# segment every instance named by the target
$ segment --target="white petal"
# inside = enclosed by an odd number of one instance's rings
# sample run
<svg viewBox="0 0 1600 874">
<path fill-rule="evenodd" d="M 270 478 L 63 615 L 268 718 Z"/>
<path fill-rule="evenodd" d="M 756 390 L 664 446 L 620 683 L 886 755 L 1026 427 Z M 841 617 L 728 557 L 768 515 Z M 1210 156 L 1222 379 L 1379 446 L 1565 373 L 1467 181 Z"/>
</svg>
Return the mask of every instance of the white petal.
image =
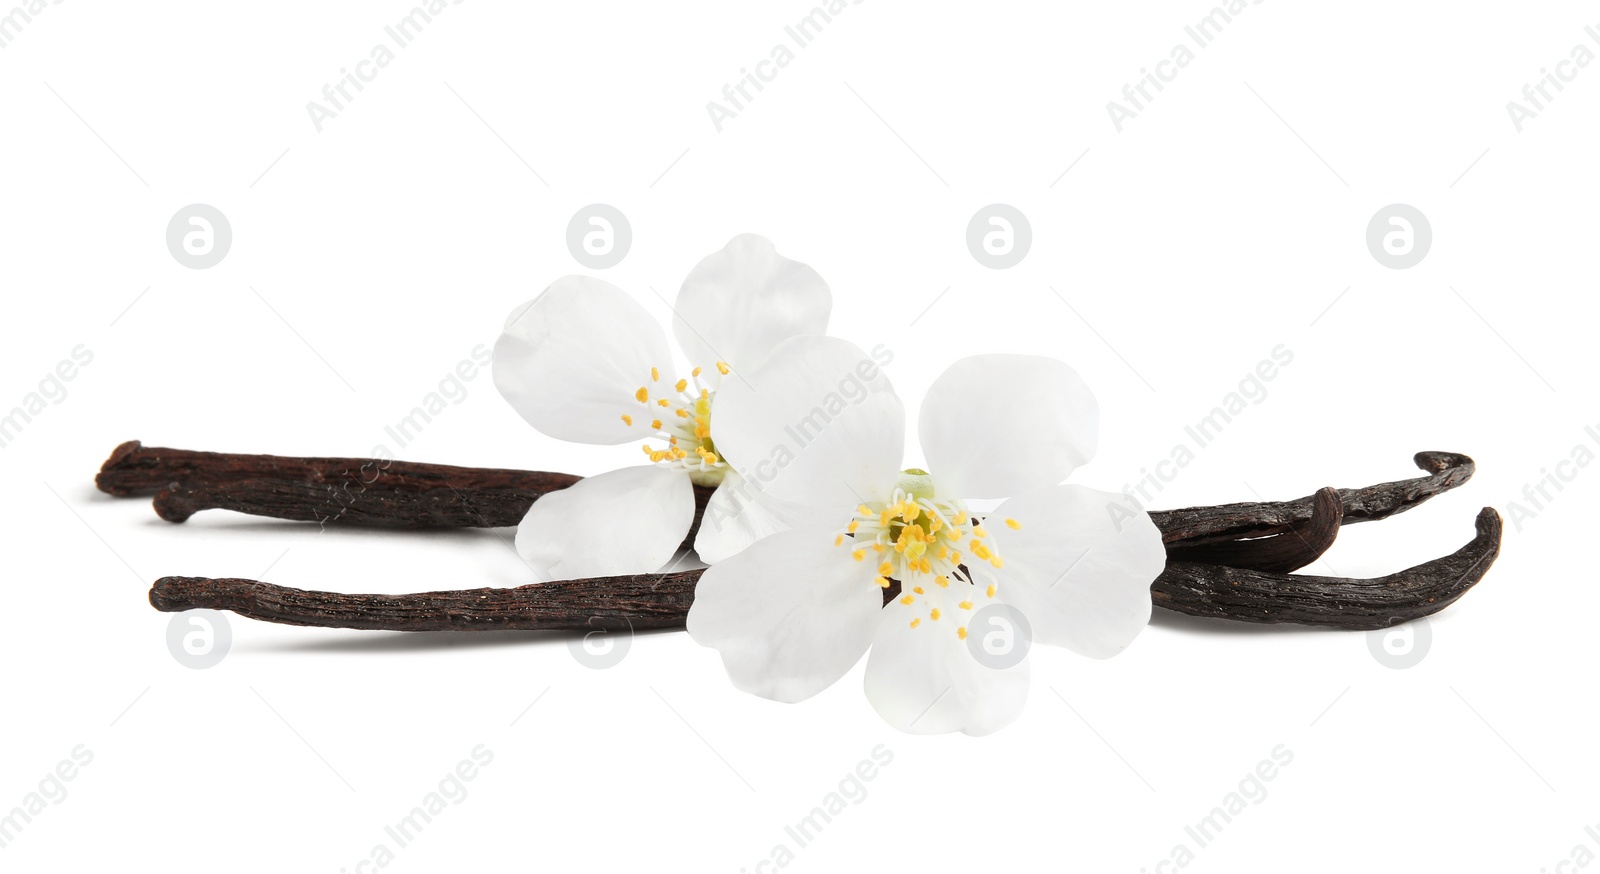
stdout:
<svg viewBox="0 0 1600 874">
<path fill-rule="evenodd" d="M 919 413 L 919 440 L 931 474 L 935 477 L 941 494 L 968 499 L 1002 498 L 1060 483 L 1077 467 L 1089 461 L 1096 451 L 1099 415 L 1096 399 L 1077 373 L 1064 363 L 1048 357 L 1010 354 L 991 354 L 964 358 L 951 365 L 930 387 Z"/>
<path fill-rule="evenodd" d="M 692 484 L 686 472 L 659 465 L 643 465 L 587 477 L 565 489 L 545 494 L 537 499 L 518 527 L 515 543 L 520 554 L 543 581 L 654 572 L 668 563 L 684 540 L 693 521 L 695 502 Z"/>
<path fill-rule="evenodd" d="M 760 539 L 791 528 L 808 526 L 828 528 L 831 522 L 836 522 L 839 514 L 807 509 L 778 500 L 761 490 L 759 482 L 744 479 L 737 471 L 730 470 L 709 500 L 696 536 L 695 549 L 700 559 L 708 564 L 715 564 L 743 550 Z"/>
<path fill-rule="evenodd" d="M 1065 484 L 1029 493 L 1002 503 L 984 522 L 1004 561 L 1002 569 L 987 571 L 998 582 L 999 596 L 1021 611 L 1030 623 L 1034 642 L 1061 646 L 1090 657 L 1107 658 L 1123 650 L 1148 623 L 1152 607 L 1150 585 L 1165 567 L 1166 556 L 1160 532 L 1147 514 L 1131 506 L 1124 495 Z M 1014 531 L 1004 523 L 1005 518 L 1015 519 L 1022 527 Z"/>
<path fill-rule="evenodd" d="M 709 568 L 698 582 L 686 629 L 697 643 L 717 649 L 736 688 L 770 699 L 788 702 L 804 700 L 829 686 L 851 669 L 866 650 L 882 610 L 882 591 L 874 582 L 874 568 L 852 559 L 849 546 L 834 547 L 834 534 L 827 529 L 809 528 L 778 533 Z"/>
<path fill-rule="evenodd" d="M 825 333 L 831 308 L 831 293 L 822 278 L 809 266 L 778 255 L 771 241 L 751 233 L 734 237 L 723 249 L 706 257 L 690 272 L 679 292 L 675 307 L 674 334 L 691 363 L 705 369 L 702 378 L 715 387 L 720 377 L 714 365 L 720 360 L 747 371 L 761 365 L 778 344 L 795 336 Z"/>
<path fill-rule="evenodd" d="M 523 418 L 546 435 L 567 441 L 596 444 L 616 444 L 647 437 L 648 410 L 634 398 L 639 387 L 668 390 L 675 380 L 669 348 L 660 325 L 626 293 L 601 279 L 569 275 L 556 281 L 539 296 L 512 313 L 494 349 L 493 376 L 496 387 Z M 651 383 L 651 368 L 659 368 L 661 382 Z M 622 415 L 633 416 L 636 426 L 626 425 Z"/>
<path fill-rule="evenodd" d="M 808 335 L 785 342 L 762 368 L 727 379 L 712 401 L 711 435 L 719 452 L 747 479 L 757 481 L 772 498 L 845 514 L 861 502 L 887 497 L 898 477 L 904 449 L 905 414 L 903 406 L 876 361 L 846 340 Z"/>
<path fill-rule="evenodd" d="M 1028 695 L 1029 671 L 1026 659 L 1011 667 L 991 667 L 975 658 L 966 641 L 957 636 L 957 611 L 947 609 L 941 620 L 931 620 L 923 601 L 909 607 L 896 601 L 884 609 L 883 621 L 872 643 L 865 679 L 865 691 L 876 712 L 896 729 L 920 735 L 961 731 L 970 735 L 986 735 L 1011 723 L 1021 711 Z M 909 624 L 913 618 L 921 620 L 915 629 Z"/>
</svg>

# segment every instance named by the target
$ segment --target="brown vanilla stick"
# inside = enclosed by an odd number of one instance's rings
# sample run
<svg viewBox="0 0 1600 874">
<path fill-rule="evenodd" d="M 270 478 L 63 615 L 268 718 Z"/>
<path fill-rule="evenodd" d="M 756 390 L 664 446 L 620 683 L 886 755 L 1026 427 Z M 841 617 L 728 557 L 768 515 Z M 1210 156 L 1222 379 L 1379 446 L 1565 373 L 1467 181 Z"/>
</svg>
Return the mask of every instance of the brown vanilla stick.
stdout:
<svg viewBox="0 0 1600 874">
<path fill-rule="evenodd" d="M 1274 502 L 1247 502 L 1150 512 L 1168 544 L 1180 542 L 1192 545 L 1259 537 L 1279 533 L 1309 522 L 1313 517 L 1316 495 L 1290 501 Z M 1475 464 L 1469 456 L 1450 452 L 1426 451 L 1414 455 L 1414 463 L 1430 475 L 1354 489 L 1339 489 L 1343 524 L 1380 520 L 1408 510 L 1435 496 L 1467 482 L 1475 472 Z"/>
<path fill-rule="evenodd" d="M 216 508 L 289 520 L 393 528 L 507 527 L 516 525 L 538 496 L 573 485 L 580 477 L 564 473 L 462 467 L 381 459 L 294 457 L 203 452 L 150 447 L 131 441 L 118 445 L 95 479 L 100 490 L 119 496 L 155 493 L 155 509 L 162 519 L 180 523 L 199 510 Z"/>
<path fill-rule="evenodd" d="M 356 595 L 298 590 L 250 580 L 168 577 L 158 580 L 149 592 L 150 604 L 165 613 L 200 608 L 228 610 L 253 619 L 291 625 L 401 631 L 562 630 L 683 627 L 701 570 L 574 580 L 502 589 L 475 589 L 403 595 Z M 1184 562 L 1171 562 L 1151 586 L 1154 606 L 1185 614 L 1261 623 L 1294 623 L 1351 630 L 1383 628 L 1441 611 L 1481 580 L 1499 553 L 1502 521 L 1494 510 L 1486 507 L 1477 518 L 1477 536 L 1455 553 L 1384 577 L 1361 579 L 1304 576 Z"/>
<path fill-rule="evenodd" d="M 1482 579 L 1500 552 L 1503 522 L 1495 509 L 1485 507 L 1476 518 L 1476 538 L 1454 553 L 1383 577 L 1368 579 L 1289 575 L 1215 565 L 1170 561 L 1153 588 L 1154 605 L 1185 614 L 1259 623 L 1293 623 L 1357 630 L 1384 628 L 1436 613 L 1453 603 Z"/>
<path fill-rule="evenodd" d="M 95 479 L 100 489 L 117 496 L 156 492 L 155 507 L 161 518 L 180 523 L 199 510 L 215 508 L 292 520 L 397 528 L 468 527 L 511 527 L 518 524 L 538 495 L 573 484 L 579 477 L 563 474 L 346 458 L 304 458 L 200 452 L 149 447 L 132 440 L 116 448 Z M 1333 536 L 1338 525 L 1380 519 L 1402 512 L 1467 481 L 1475 470 L 1472 459 L 1454 452 L 1421 452 L 1413 459 L 1429 476 L 1339 491 L 1341 520 L 1316 522 L 1316 495 L 1285 502 L 1251 502 L 1151 512 L 1169 548 L 1249 542 L 1231 553 L 1245 567 L 1292 569 L 1314 560 L 1321 550 L 1300 549 L 1299 557 L 1279 555 Z M 1200 551 L 1184 555 L 1185 559 L 1211 562 L 1224 553 Z M 1251 564 L 1246 555 L 1260 555 L 1259 564 Z M 702 509 L 706 495 L 698 495 Z"/>
</svg>

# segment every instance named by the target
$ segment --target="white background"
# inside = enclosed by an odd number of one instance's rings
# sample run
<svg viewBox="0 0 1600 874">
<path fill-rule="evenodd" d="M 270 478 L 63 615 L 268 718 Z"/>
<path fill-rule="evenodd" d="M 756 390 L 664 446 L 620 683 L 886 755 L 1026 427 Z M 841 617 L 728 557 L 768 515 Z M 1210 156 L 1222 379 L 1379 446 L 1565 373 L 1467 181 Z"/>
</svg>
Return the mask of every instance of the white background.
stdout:
<svg viewBox="0 0 1600 874">
<path fill-rule="evenodd" d="M 719 133 L 705 105 L 773 49 L 809 4 L 464 4 L 446 9 L 319 133 L 305 106 L 381 41 L 408 4 L 111 4 L 72 0 L 42 9 L 0 52 L 0 276 L 5 304 L 1 408 L 18 403 L 79 343 L 94 359 L 0 454 L 5 540 L 1 811 L 21 802 L 80 743 L 94 759 L 0 854 L 7 870 L 60 870 L 143 860 L 230 870 L 351 870 L 478 743 L 495 758 L 389 868 L 754 870 L 784 843 L 794 870 L 1151 870 L 1185 843 L 1198 871 L 1557 870 L 1600 820 L 1593 749 L 1593 520 L 1600 470 L 1585 469 L 1535 515 L 1508 526 L 1504 554 L 1484 583 L 1431 622 L 1432 646 L 1418 666 L 1395 671 L 1369 655 L 1367 635 L 1217 624 L 1161 614 L 1125 654 L 1104 663 L 1036 650 L 1032 699 L 1018 723 L 990 738 L 901 736 L 881 723 L 860 692 L 860 669 L 807 704 L 778 705 L 735 692 L 715 656 L 680 633 L 641 634 L 617 668 L 583 667 L 560 636 L 387 634 L 280 627 L 235 618 L 231 653 L 204 672 L 175 662 L 147 586 L 162 574 L 262 577 L 293 587 L 389 592 L 523 583 L 504 530 L 395 535 L 205 513 L 180 526 L 93 490 L 92 475 L 117 442 L 228 451 L 365 456 L 381 444 L 412 460 L 595 473 L 637 461 L 635 448 L 565 446 L 526 427 L 482 375 L 409 446 L 385 435 L 520 303 L 577 266 L 563 236 L 581 206 L 608 202 L 631 218 L 634 246 L 604 275 L 662 318 L 687 269 L 737 232 L 761 232 L 834 288 L 832 334 L 895 350 L 890 375 L 910 407 L 944 366 L 967 352 L 1022 351 L 1064 357 L 1095 387 L 1104 410 L 1100 456 L 1074 480 L 1117 491 L 1159 460 L 1279 343 L 1294 361 L 1155 501 L 1157 507 L 1281 497 L 1412 476 L 1411 453 L 1430 448 L 1470 453 L 1481 470 L 1470 484 L 1404 517 L 1349 529 L 1313 572 L 1376 576 L 1458 549 L 1483 505 L 1502 511 L 1599 428 L 1593 361 L 1597 65 L 1586 69 L 1518 133 L 1504 106 L 1600 26 L 1585 4 L 1261 4 L 1247 8 L 1119 134 L 1105 109 L 1211 8 L 1203 2 L 1074 5 L 862 3 L 848 7 Z M 180 266 L 163 243 L 169 218 L 197 201 L 224 211 L 236 238 L 226 260 L 206 271 Z M 963 242 L 968 219 L 998 201 L 1031 219 L 1033 251 L 1011 270 L 980 267 Z M 1431 219 L 1433 249 L 1411 270 L 1381 267 L 1363 241 L 1373 213 L 1401 201 Z M 1294 758 L 1208 847 L 1185 834 L 1281 743 Z M 786 833 L 881 743 L 894 759 L 803 849 Z"/>
</svg>

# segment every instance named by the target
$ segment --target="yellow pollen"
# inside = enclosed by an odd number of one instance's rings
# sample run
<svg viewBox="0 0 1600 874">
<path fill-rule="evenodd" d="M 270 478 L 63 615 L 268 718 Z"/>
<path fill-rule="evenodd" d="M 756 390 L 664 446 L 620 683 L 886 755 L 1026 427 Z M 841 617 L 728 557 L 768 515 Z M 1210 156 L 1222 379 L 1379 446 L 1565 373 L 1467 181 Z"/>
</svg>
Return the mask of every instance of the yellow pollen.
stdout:
<svg viewBox="0 0 1600 874">
<path fill-rule="evenodd" d="M 888 589 L 891 584 L 889 579 L 880 576 L 875 579 L 880 588 Z"/>
<path fill-rule="evenodd" d="M 844 534 L 839 534 L 836 539 L 834 544 L 836 547 L 842 545 L 844 538 Z"/>
<path fill-rule="evenodd" d="M 633 422 L 632 417 L 624 413 L 621 417 L 627 426 L 632 426 Z M 657 424 L 656 428 L 660 428 Z"/>
<path fill-rule="evenodd" d="M 910 623 L 910 628 L 915 629 L 920 625 L 920 618 L 913 618 Z"/>
<path fill-rule="evenodd" d="M 994 584 L 990 584 L 987 588 L 986 592 L 986 596 L 990 598 L 994 597 L 996 593 L 996 587 Z"/>
<path fill-rule="evenodd" d="M 965 610 L 973 610 L 973 605 L 971 601 L 963 601 L 958 604 L 960 609 Z"/>
<path fill-rule="evenodd" d="M 639 403 L 648 403 L 648 391 L 646 387 L 641 387 L 636 391 L 635 396 Z"/>
<path fill-rule="evenodd" d="M 885 576 L 890 576 L 893 572 L 893 565 L 889 562 L 883 562 L 878 569 L 878 574 Z"/>
<path fill-rule="evenodd" d="M 930 619 L 935 621 L 939 620 L 941 615 L 940 611 L 935 607 L 930 614 Z"/>
<path fill-rule="evenodd" d="M 858 530 L 859 526 L 859 520 L 852 520 L 847 527 L 847 530 L 852 533 L 854 533 Z"/>
<path fill-rule="evenodd" d="M 942 588 L 948 588 L 948 578 L 943 575 L 937 575 L 934 582 Z"/>
<path fill-rule="evenodd" d="M 988 532 L 980 526 L 973 526 L 973 532 L 980 538 L 988 538 Z"/>
<path fill-rule="evenodd" d="M 919 587 L 914 587 L 913 592 L 918 595 L 925 594 L 923 587 L 917 586 Z"/>
<path fill-rule="evenodd" d="M 691 375 L 693 377 L 699 377 L 702 372 L 702 368 L 696 367 L 692 370 Z"/>
<path fill-rule="evenodd" d="M 686 379 L 680 379 L 675 385 L 675 390 L 681 393 L 686 390 L 688 383 Z"/>
<path fill-rule="evenodd" d="M 723 362 L 717 362 L 716 367 L 719 373 L 723 375 L 729 374 L 731 369 L 727 363 Z"/>
<path fill-rule="evenodd" d="M 656 419 L 652 421 L 651 426 L 653 430 L 662 430 L 662 423 L 660 419 Z"/>
<path fill-rule="evenodd" d="M 686 409 L 680 408 L 675 411 L 676 415 L 680 418 L 689 418 L 690 416 L 689 412 Z"/>
<path fill-rule="evenodd" d="M 864 550 L 858 549 L 854 549 L 851 554 L 853 559 L 859 562 L 864 560 L 865 556 Z"/>
<path fill-rule="evenodd" d="M 991 564 L 995 569 L 1003 568 L 1004 564 L 1003 558 L 996 556 L 989 560 Z"/>
<path fill-rule="evenodd" d="M 1011 517 L 1004 520 L 1006 525 L 1013 530 L 1019 530 L 1021 527 L 1021 523 Z"/>
<path fill-rule="evenodd" d="M 658 382 L 660 378 L 659 368 L 651 367 L 651 373 L 652 381 Z"/>
<path fill-rule="evenodd" d="M 670 401 L 664 398 L 657 401 L 658 405 L 662 407 L 670 407 Z"/>
<path fill-rule="evenodd" d="M 900 602 L 905 605 L 910 605 L 914 603 L 914 597 L 910 595 L 906 595 L 900 599 Z"/>
<path fill-rule="evenodd" d="M 964 626 L 957 629 L 957 635 L 959 639 L 964 640 L 967 638 L 967 630 Z"/>
<path fill-rule="evenodd" d="M 864 504 L 858 506 L 857 511 L 858 515 L 865 516 L 871 516 L 871 511 Z"/>
</svg>

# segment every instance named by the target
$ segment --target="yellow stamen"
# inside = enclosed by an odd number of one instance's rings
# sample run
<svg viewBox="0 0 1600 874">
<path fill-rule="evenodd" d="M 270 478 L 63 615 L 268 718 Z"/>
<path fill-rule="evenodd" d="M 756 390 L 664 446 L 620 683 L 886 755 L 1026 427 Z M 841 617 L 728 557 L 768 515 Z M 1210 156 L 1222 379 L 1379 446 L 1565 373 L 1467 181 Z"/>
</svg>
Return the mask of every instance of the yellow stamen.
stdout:
<svg viewBox="0 0 1600 874">
<path fill-rule="evenodd" d="M 876 578 L 875 582 L 882 588 L 886 589 L 890 587 L 891 583 L 888 579 L 880 576 Z"/>
<path fill-rule="evenodd" d="M 686 390 L 688 383 L 686 379 L 680 379 L 675 385 L 675 390 L 681 393 Z"/>
<path fill-rule="evenodd" d="M 727 363 L 723 362 L 717 362 L 716 367 L 720 374 L 725 375 L 729 374 L 731 369 Z"/>
<path fill-rule="evenodd" d="M 915 629 L 920 625 L 920 618 L 913 618 L 910 623 L 910 628 Z"/>
<path fill-rule="evenodd" d="M 1011 517 L 1004 520 L 1006 525 L 1013 530 L 1019 530 L 1021 527 L 1021 523 Z"/>
<path fill-rule="evenodd" d="M 636 391 L 635 396 L 639 403 L 648 403 L 648 391 L 646 387 L 641 387 Z"/>
<path fill-rule="evenodd" d="M 900 603 L 908 606 L 914 603 L 914 597 L 910 595 L 906 595 L 900 599 Z"/>
<path fill-rule="evenodd" d="M 658 382 L 660 378 L 659 368 L 653 367 L 651 369 L 651 375 L 652 381 Z"/>
<path fill-rule="evenodd" d="M 627 426 L 632 426 L 633 422 L 632 417 L 624 413 L 621 417 Z M 655 427 L 659 428 L 659 425 L 655 426 Z"/>
<path fill-rule="evenodd" d="M 939 620 L 941 615 L 940 611 L 935 607 L 930 614 L 930 619 L 935 621 Z"/>
<path fill-rule="evenodd" d="M 860 549 L 854 549 L 851 554 L 853 559 L 859 562 L 864 560 L 865 556 L 865 551 Z"/>
<path fill-rule="evenodd" d="M 957 629 L 957 634 L 959 639 L 964 640 L 967 638 L 967 630 L 964 626 Z"/>
</svg>

